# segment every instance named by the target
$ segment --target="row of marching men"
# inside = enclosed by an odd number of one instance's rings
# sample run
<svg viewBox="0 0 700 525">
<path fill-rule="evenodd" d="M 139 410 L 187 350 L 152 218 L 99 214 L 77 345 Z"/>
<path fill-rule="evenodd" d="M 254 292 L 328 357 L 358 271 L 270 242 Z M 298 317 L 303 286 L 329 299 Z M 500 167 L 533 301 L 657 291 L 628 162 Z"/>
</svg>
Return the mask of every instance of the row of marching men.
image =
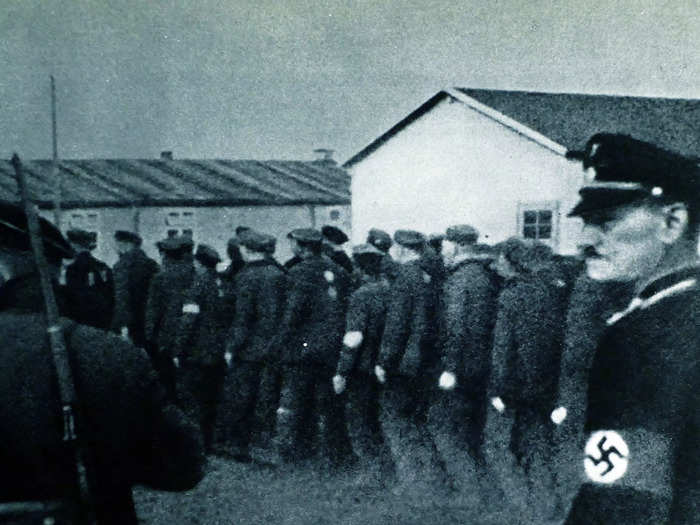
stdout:
<svg viewBox="0 0 700 525">
<path fill-rule="evenodd" d="M 162 268 L 143 253 L 139 235 L 121 230 L 114 236 L 120 256 L 113 270 L 88 261 L 92 239 L 80 232 L 68 232 L 70 241 L 85 248 L 65 271 L 67 288 L 76 290 L 76 269 L 95 266 L 81 281 L 83 288 L 113 287 L 112 314 L 98 316 L 100 322 L 148 350 L 169 392 L 200 421 L 210 451 L 215 447 L 239 460 L 250 461 L 251 439 L 274 450 L 280 460 L 293 463 L 317 455 L 334 467 L 358 463 L 362 483 L 396 482 L 395 491 L 422 490 L 448 479 L 452 486 L 468 493 L 480 482 L 488 457 L 513 459 L 500 470 L 510 480 L 515 469 L 525 472 L 525 484 L 533 482 L 551 490 L 553 442 L 550 415 L 560 394 L 559 367 L 570 365 L 563 351 L 570 293 L 581 266 L 576 261 L 554 256 L 546 245 L 510 239 L 494 247 L 479 244 L 477 230 L 461 224 L 430 240 L 416 231 L 398 230 L 392 238 L 382 230 L 371 230 L 366 243 L 353 248 L 352 262 L 341 248 L 348 238 L 335 227 L 295 230 L 288 234 L 295 256 L 282 266 L 274 259 L 275 237 L 241 227 L 229 244 L 227 271 L 216 273 L 219 255 L 202 243 L 195 249 L 190 237 L 175 237 L 159 242 Z M 102 307 L 93 299 L 69 302 L 95 318 Z M 598 304 L 598 291 L 581 290 L 575 305 Z M 597 327 L 584 327 L 575 344 L 579 346 Z M 524 487 L 525 492 L 535 493 L 537 487 Z"/>
</svg>

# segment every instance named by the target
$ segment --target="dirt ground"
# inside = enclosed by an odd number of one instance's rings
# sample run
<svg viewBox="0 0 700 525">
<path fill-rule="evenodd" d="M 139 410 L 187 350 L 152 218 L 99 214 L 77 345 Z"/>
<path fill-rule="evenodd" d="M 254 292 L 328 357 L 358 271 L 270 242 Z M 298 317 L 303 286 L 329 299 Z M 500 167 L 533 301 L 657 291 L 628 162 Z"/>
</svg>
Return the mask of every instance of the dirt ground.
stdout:
<svg viewBox="0 0 700 525">
<path fill-rule="evenodd" d="M 168 493 L 139 488 L 134 491 L 138 513 L 144 523 L 155 525 L 187 524 L 294 525 L 299 524 L 322 525 L 390 525 L 457 524 L 492 525 L 526 523 L 560 523 L 560 520 L 544 520 L 527 517 L 526 509 L 521 508 L 515 503 L 520 495 L 494 492 L 490 494 L 461 494 L 442 488 L 434 488 L 402 495 L 394 494 L 390 488 L 359 486 L 355 483 L 356 474 L 351 472 L 323 473 L 314 465 L 293 468 L 254 463 L 243 464 L 217 457 L 210 457 L 207 475 L 194 490 L 183 493 Z"/>
</svg>

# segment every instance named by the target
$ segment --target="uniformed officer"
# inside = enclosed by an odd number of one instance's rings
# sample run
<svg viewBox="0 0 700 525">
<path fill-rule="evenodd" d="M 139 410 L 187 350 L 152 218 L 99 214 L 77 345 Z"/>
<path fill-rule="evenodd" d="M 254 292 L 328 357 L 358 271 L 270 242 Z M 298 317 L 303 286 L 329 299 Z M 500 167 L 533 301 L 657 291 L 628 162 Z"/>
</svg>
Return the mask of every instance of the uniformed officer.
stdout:
<svg viewBox="0 0 700 525">
<path fill-rule="evenodd" d="M 216 250 L 205 244 L 199 243 L 194 256 L 194 267 L 195 273 L 191 287 L 185 292 L 179 325 L 172 353 L 177 362 L 178 390 L 178 394 L 182 405 L 193 419 L 199 422 L 203 433 L 206 452 L 212 452 L 214 429 L 222 389 L 225 370 L 224 352 L 223 347 L 229 320 L 222 306 L 222 298 L 219 293 L 216 266 L 221 260 Z"/>
<path fill-rule="evenodd" d="M 81 323 L 105 330 L 109 329 L 113 314 L 115 289 L 112 271 L 105 263 L 95 258 L 90 252 L 96 248 L 97 242 L 97 233 L 78 229 L 72 229 L 67 231 L 66 235 L 76 254 L 73 262 L 66 267 L 66 291 L 68 295 L 70 313 L 70 317 Z"/>
<path fill-rule="evenodd" d="M 697 446 L 700 433 L 700 362 L 698 358 L 700 295 L 698 257 L 698 220 L 700 208 L 700 172 L 697 161 L 625 135 L 601 133 L 590 138 L 582 152 L 570 152 L 569 156 L 581 160 L 588 180 L 580 191 L 580 200 L 570 215 L 583 219 L 582 251 L 588 276 L 597 281 L 626 281 L 634 286 L 635 296 L 626 308 L 608 318 L 589 373 L 588 398 L 585 427 L 587 438 L 580 457 L 586 480 L 574 501 L 566 523 L 632 524 L 696 523 L 700 514 L 700 454 Z M 568 407 L 558 407 L 551 415 L 556 422 L 564 421 Z"/>
<path fill-rule="evenodd" d="M 131 492 L 133 484 L 144 484 L 162 490 L 184 490 L 192 488 L 203 477 L 204 457 L 199 432 L 176 407 L 166 404 L 163 392 L 146 354 L 115 335 L 63 320 L 64 333 L 85 425 L 78 427 L 88 447 L 88 470 L 98 521 L 102 524 L 137 524 Z M 75 484 L 76 468 L 63 440 L 62 413 L 48 338 L 41 287 L 27 232 L 27 222 L 22 210 L 12 204 L 0 203 L 0 269 L 4 282 L 0 294 L 0 427 L 3 476 L 0 480 L 0 500 L 5 502 L 70 498 Z M 58 230 L 46 220 L 40 219 L 44 249 L 52 274 L 56 277 L 61 257 L 69 257 L 72 250 Z"/>
<path fill-rule="evenodd" d="M 325 253 L 337 264 L 346 270 L 351 276 L 353 272 L 353 265 L 351 260 L 345 251 L 342 247 L 349 240 L 347 236 L 343 231 L 336 227 L 331 225 L 324 225 L 322 228 L 323 241 Z"/>
<path fill-rule="evenodd" d="M 346 410 L 347 424 L 353 449 L 360 459 L 360 473 L 359 482 L 373 484 L 382 482 L 390 462 L 390 455 L 385 446 L 379 421 L 379 390 L 374 371 L 383 332 L 390 289 L 389 281 L 382 275 L 381 266 L 384 254 L 370 243 L 353 247 L 354 266 L 361 272 L 360 287 L 352 293 L 348 308 L 343 346 L 333 379 L 334 390 L 339 396 L 347 391 Z"/>
<path fill-rule="evenodd" d="M 396 276 L 398 266 L 391 256 L 389 251 L 393 244 L 393 241 L 390 235 L 381 229 L 373 228 L 369 230 L 366 242 L 374 246 L 384 254 L 382 261 L 382 272 L 389 281 L 393 281 Z"/>
<path fill-rule="evenodd" d="M 192 259 L 193 243 L 191 238 L 180 236 L 166 239 L 161 244 L 166 262 L 162 271 L 155 275 L 150 284 L 145 317 L 145 335 L 147 343 L 155 350 L 156 362 L 167 392 L 174 399 L 176 398 L 175 365 L 173 351 L 185 300 L 185 295 L 192 285 L 194 274 Z"/>
<path fill-rule="evenodd" d="M 491 364 L 492 334 L 495 322 L 500 284 L 497 275 L 489 268 L 494 257 L 475 247 L 480 233 L 471 225 L 456 225 L 448 228 L 442 246 L 446 269 L 446 276 L 442 286 L 441 302 L 440 343 L 442 373 L 439 379 L 440 390 L 430 411 L 431 427 L 436 444 L 449 472 L 457 487 L 464 492 L 473 490 L 474 475 L 482 468 L 481 447 L 487 407 L 486 393 Z M 465 447 L 470 454 L 464 454 Z"/>
<path fill-rule="evenodd" d="M 291 232 L 290 237 L 295 243 L 294 251 L 302 260 L 288 272 L 287 295 L 274 351 L 281 351 L 284 368 L 282 390 L 277 422 L 277 439 L 282 459 L 292 461 L 308 458 L 312 453 L 313 433 L 318 419 L 318 432 L 323 448 L 322 456 L 333 468 L 345 464 L 351 457 L 350 445 L 346 430 L 342 404 L 334 394 L 331 381 L 336 366 L 344 332 L 344 318 L 351 285 L 346 271 L 322 255 L 322 234 L 316 229 L 299 229 Z"/>
<path fill-rule="evenodd" d="M 436 366 L 439 355 L 436 348 L 436 313 L 438 302 L 436 276 L 430 273 L 434 268 L 432 264 L 426 266 L 426 240 L 422 233 L 410 230 L 397 230 L 393 238 L 398 246 L 397 260 L 400 264 L 397 276 L 392 285 L 385 325 L 375 372 L 380 383 L 386 383 L 380 401 L 382 426 L 392 453 L 398 480 L 397 492 L 423 492 L 436 482 L 442 481 L 434 445 L 426 427 L 429 403 L 435 380 Z"/>
<path fill-rule="evenodd" d="M 114 315 L 112 321 L 112 330 L 126 338 L 130 339 L 135 346 L 145 348 L 150 351 L 146 346 L 144 331 L 145 321 L 145 313 L 148 291 L 151 280 L 160 268 L 155 261 L 147 256 L 141 248 L 142 240 L 138 234 L 123 230 L 119 230 L 114 233 L 114 238 L 119 258 L 113 268 L 113 272 L 115 287 L 115 300 Z"/>
<path fill-rule="evenodd" d="M 277 330 L 280 321 L 285 289 L 285 274 L 269 257 L 270 236 L 249 229 L 239 236 L 241 254 L 246 263 L 237 276 L 234 292 L 237 298 L 235 317 L 228 331 L 225 349 L 231 360 L 231 370 L 227 379 L 230 395 L 226 401 L 230 415 L 227 437 L 230 447 L 229 453 L 238 461 L 250 461 L 250 444 L 253 431 L 261 428 L 267 431 L 273 428 L 278 399 L 274 387 L 267 390 L 261 389 L 263 376 L 267 368 L 277 369 L 279 348 L 270 347 L 270 338 Z M 263 405 L 257 413 L 273 421 L 256 421 L 256 406 Z M 267 399 L 264 395 L 272 395 L 275 399 Z"/>
</svg>

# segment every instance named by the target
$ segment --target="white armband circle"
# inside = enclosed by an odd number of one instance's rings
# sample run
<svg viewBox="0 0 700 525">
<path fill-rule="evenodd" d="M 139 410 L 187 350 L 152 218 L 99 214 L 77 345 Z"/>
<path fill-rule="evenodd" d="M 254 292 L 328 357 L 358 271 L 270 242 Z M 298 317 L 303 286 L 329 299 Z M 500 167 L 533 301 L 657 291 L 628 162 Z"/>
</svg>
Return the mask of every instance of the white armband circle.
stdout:
<svg viewBox="0 0 700 525">
<path fill-rule="evenodd" d="M 195 314 L 199 314 L 200 312 L 200 308 L 198 304 L 194 303 L 188 303 L 183 305 L 182 312 L 183 313 Z"/>
</svg>

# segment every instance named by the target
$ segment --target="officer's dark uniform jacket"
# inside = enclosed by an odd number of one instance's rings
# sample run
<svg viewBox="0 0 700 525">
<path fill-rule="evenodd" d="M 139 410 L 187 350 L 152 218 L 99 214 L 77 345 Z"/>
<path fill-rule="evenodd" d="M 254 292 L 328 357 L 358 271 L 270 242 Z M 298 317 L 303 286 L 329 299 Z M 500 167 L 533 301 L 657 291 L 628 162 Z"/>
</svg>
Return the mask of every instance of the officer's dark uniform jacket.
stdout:
<svg viewBox="0 0 700 525">
<path fill-rule="evenodd" d="M 70 265 L 66 269 L 66 291 L 68 295 L 70 313 L 70 317 L 81 323 L 103 329 L 109 329 L 113 314 L 115 287 L 111 269 L 104 263 L 98 260 L 87 251 L 83 251 L 78 254 Z"/>
<path fill-rule="evenodd" d="M 193 487 L 203 476 L 204 458 L 200 435 L 195 426 L 188 422 L 177 408 L 165 404 L 162 389 L 146 355 L 116 336 L 64 320 L 67 347 L 85 426 L 83 431 L 92 460 L 90 470 L 96 477 L 93 491 L 100 523 L 128 524 L 137 522 L 130 489 L 136 483 L 166 490 L 184 490 Z M 9 280 L 0 290 L 0 398 L 0 456 L 3 472 L 0 482 L 0 498 L 4 501 L 51 499 L 68 496 L 76 468 L 62 442 L 63 430 L 57 383 L 48 341 L 38 276 Z"/>
<path fill-rule="evenodd" d="M 184 363 L 207 365 L 223 364 L 223 346 L 228 324 L 227 313 L 223 305 L 223 299 L 219 293 L 219 286 L 217 282 L 217 274 L 213 271 L 206 270 L 200 274 L 194 276 L 191 287 L 183 293 L 180 321 L 173 350 L 173 357 L 177 357 Z"/>
<path fill-rule="evenodd" d="M 188 261 L 174 261 L 153 277 L 150 285 L 146 310 L 145 333 L 147 341 L 155 345 L 156 349 L 172 351 L 179 328 L 180 320 L 183 313 L 183 307 L 186 295 L 192 284 L 194 276 L 194 269 L 192 263 Z"/>
<path fill-rule="evenodd" d="M 523 274 L 506 282 L 498 299 L 498 314 L 493 337 L 492 369 L 490 387 L 493 396 L 500 396 L 506 404 L 522 404 L 550 411 L 553 407 L 558 382 L 566 308 L 569 291 L 565 281 L 555 266 L 550 265 L 531 273 Z"/>
<path fill-rule="evenodd" d="M 700 431 L 700 368 L 698 357 L 700 334 L 700 269 L 696 266 L 673 272 L 647 285 L 625 310 L 609 317 L 608 326 L 599 344 L 589 376 L 588 405 L 586 420 L 587 444 L 583 452 L 586 480 L 575 501 L 567 523 L 626 524 L 682 524 L 697 523 L 700 516 L 700 454 L 698 450 Z"/>
<path fill-rule="evenodd" d="M 441 324 L 442 369 L 458 375 L 460 384 L 466 388 L 483 388 L 488 377 L 491 363 L 492 334 L 497 312 L 499 280 L 489 266 L 492 259 L 486 256 L 471 256 L 448 270 L 443 286 L 443 316 Z"/>
<path fill-rule="evenodd" d="M 283 362 L 289 364 L 307 363 L 326 366 L 335 369 L 344 331 L 344 318 L 350 291 L 350 278 L 346 271 L 327 258 L 320 256 L 313 256 L 298 263 L 289 270 L 287 295 L 278 338 L 281 348 Z"/>
<path fill-rule="evenodd" d="M 343 346 L 337 368 L 337 374 L 346 377 L 354 374 L 366 377 L 373 373 L 383 334 L 390 289 L 389 283 L 384 278 L 379 280 L 364 283 L 351 295 L 346 318 L 346 332 L 362 332 L 363 339 L 361 345 L 353 349 Z"/>
<path fill-rule="evenodd" d="M 114 314 L 112 322 L 112 329 L 119 333 L 122 327 L 127 327 L 131 339 L 136 346 L 143 346 L 145 342 L 144 328 L 145 324 L 145 314 L 148 292 L 151 280 L 160 268 L 155 261 L 147 256 L 140 248 L 135 248 L 130 251 L 121 255 L 113 268 L 115 291 L 115 301 Z"/>
<path fill-rule="evenodd" d="M 240 361 L 259 362 L 267 360 L 269 351 L 279 349 L 270 349 L 270 338 L 278 329 L 284 298 L 286 281 L 284 273 L 273 260 L 266 259 L 248 263 L 238 274 L 235 287 L 236 303 L 235 316 L 228 335 L 228 347 L 235 359 Z M 274 359 L 279 358 L 275 354 Z"/>
<path fill-rule="evenodd" d="M 432 272 L 440 272 L 439 267 L 431 261 L 427 266 L 422 258 L 400 265 L 395 279 L 392 285 L 382 341 L 377 364 L 383 367 L 389 375 L 394 374 L 415 377 L 428 368 L 435 365 L 438 357 L 435 347 L 436 335 L 437 284 L 440 275 Z"/>
</svg>

